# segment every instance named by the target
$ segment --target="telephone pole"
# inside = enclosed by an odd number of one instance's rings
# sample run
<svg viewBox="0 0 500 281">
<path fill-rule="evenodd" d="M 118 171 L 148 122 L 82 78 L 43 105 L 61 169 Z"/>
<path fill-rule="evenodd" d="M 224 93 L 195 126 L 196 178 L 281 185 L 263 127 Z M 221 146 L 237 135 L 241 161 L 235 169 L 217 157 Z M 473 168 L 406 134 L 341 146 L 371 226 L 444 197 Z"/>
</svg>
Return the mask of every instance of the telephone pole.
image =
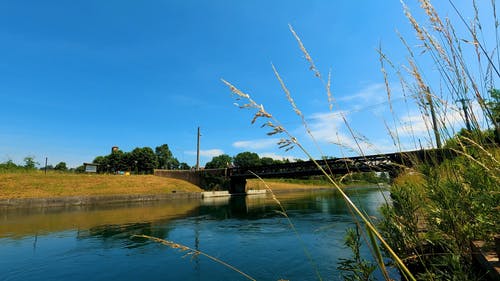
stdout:
<svg viewBox="0 0 500 281">
<path fill-rule="evenodd" d="M 427 87 L 426 96 L 427 101 L 430 107 L 432 121 L 433 125 L 433 129 L 436 141 L 436 145 L 438 149 L 442 147 L 437 121 L 435 113 L 435 111 L 432 98 L 431 96 L 429 87 Z"/>
<path fill-rule="evenodd" d="M 198 127 L 197 132 L 197 155 L 196 166 L 196 170 L 199 170 L 200 167 L 199 166 L 200 150 L 200 135 L 201 137 L 200 131 L 200 127 Z"/>
</svg>

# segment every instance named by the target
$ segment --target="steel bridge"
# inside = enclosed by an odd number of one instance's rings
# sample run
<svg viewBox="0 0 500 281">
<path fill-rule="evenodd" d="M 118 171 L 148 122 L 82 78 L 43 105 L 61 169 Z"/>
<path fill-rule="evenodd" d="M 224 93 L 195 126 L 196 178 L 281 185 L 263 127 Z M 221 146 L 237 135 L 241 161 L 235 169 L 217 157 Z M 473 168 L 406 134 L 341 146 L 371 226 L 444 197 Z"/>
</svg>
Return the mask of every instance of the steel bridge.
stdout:
<svg viewBox="0 0 500 281">
<path fill-rule="evenodd" d="M 456 157 L 456 153 L 448 149 L 427 149 L 392 153 L 340 158 L 331 158 L 312 161 L 302 161 L 290 163 L 277 164 L 246 167 L 235 167 L 224 169 L 208 169 L 197 171 L 178 171 L 156 170 L 154 175 L 184 179 L 201 186 L 203 176 L 209 175 L 230 178 L 230 193 L 245 193 L 246 179 L 253 178 L 257 175 L 262 178 L 296 178 L 305 176 L 322 175 L 324 169 L 328 174 L 337 175 L 341 175 L 356 172 L 387 172 L 392 176 L 396 176 L 402 169 L 413 167 L 416 163 L 438 164 L 447 159 Z M 318 168 L 319 165 L 322 169 Z"/>
</svg>

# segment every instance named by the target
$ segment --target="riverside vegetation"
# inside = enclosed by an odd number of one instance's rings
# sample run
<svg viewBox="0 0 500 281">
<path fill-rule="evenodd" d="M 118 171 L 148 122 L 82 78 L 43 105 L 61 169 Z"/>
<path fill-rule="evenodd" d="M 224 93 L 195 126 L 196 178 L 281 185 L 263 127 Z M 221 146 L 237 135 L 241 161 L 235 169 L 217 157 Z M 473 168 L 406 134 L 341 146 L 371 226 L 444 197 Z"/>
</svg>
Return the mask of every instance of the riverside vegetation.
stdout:
<svg viewBox="0 0 500 281">
<path fill-rule="evenodd" d="M 348 231 L 346 245 L 353 250 L 353 257 L 341 261 L 338 268 L 344 271 L 343 277 L 347 280 L 375 280 L 372 274 L 377 266 L 386 280 L 393 280 L 385 266 L 396 266 L 405 280 L 481 280 L 486 278 L 483 272 L 474 270 L 471 254 L 471 241 L 479 239 L 489 241 L 500 231 L 500 151 L 500 96 L 496 84 L 500 76 L 500 63 L 498 27 L 496 1 L 490 1 L 491 10 L 480 13 L 476 1 L 471 1 L 473 19 L 468 22 L 452 1 L 447 1 L 456 13 L 456 23 L 449 18 L 441 18 L 429 0 L 420 0 L 422 20 L 417 20 L 403 1 L 403 11 L 416 33 L 416 43 L 410 43 L 400 34 L 401 42 L 408 52 L 406 65 L 397 67 L 379 47 L 381 69 L 393 122 L 385 124 L 395 148 L 401 150 L 403 141 L 400 123 L 405 119 L 397 116 L 393 110 L 392 101 L 394 90 L 389 78 L 392 73 L 399 79 L 406 105 L 418 108 L 428 133 L 426 147 L 441 147 L 443 142 L 455 157 L 443 161 L 431 158 L 422 163 L 415 159 L 412 170 L 401 167 L 401 173 L 391 188 L 391 200 L 383 209 L 383 219 L 375 224 L 345 196 L 345 202 L 352 210 L 357 229 Z M 310 160 L 314 160 L 309 151 L 269 112 L 249 95 L 223 79 L 238 101 L 244 101 L 240 108 L 253 110 L 255 114 L 251 122 L 264 119 L 262 127 L 269 129 L 268 135 L 278 135 L 282 137 L 277 145 L 284 150 L 299 148 Z M 314 63 L 311 56 L 294 30 L 290 27 L 291 32 L 296 39 L 310 69 L 324 86 L 330 110 L 337 106 L 331 90 L 331 73 L 325 79 Z M 283 79 L 273 65 L 273 71 L 294 112 L 301 120 L 309 137 L 317 144 L 304 115 L 295 102 Z M 360 155 L 364 155 L 360 139 L 342 111 L 338 112 Z M 360 237 L 371 250 L 373 256 L 371 262 L 360 256 Z M 327 171 L 323 171 L 330 184 L 342 193 L 338 183 Z M 413 147 L 422 147 L 420 141 L 413 133 Z M 411 124 L 403 124 L 411 135 L 414 129 Z M 485 33 L 494 34 L 494 38 L 481 38 Z M 386 265 L 383 256 L 392 260 Z M 453 107 L 457 100 L 462 107 Z M 458 30 L 464 30 L 464 34 L 458 36 Z M 481 18 L 486 13 L 486 21 Z"/>
<path fill-rule="evenodd" d="M 500 199 L 500 159 L 499 142 L 500 102 L 496 83 L 500 77 L 500 62 L 498 28 L 495 0 L 490 1 L 492 9 L 486 21 L 493 25 L 493 48 L 489 49 L 481 35 L 487 24 L 483 23 L 475 1 L 471 2 L 474 17 L 469 23 L 457 9 L 458 22 L 442 19 L 428 0 L 419 0 L 426 24 L 420 23 L 403 3 L 404 12 L 417 35 L 418 47 L 414 47 L 401 35 L 401 43 L 408 49 L 407 66 L 397 67 L 380 48 L 379 52 L 383 78 L 386 84 L 387 96 L 392 111 L 391 97 L 394 91 L 390 86 L 389 79 L 391 69 L 400 81 L 406 102 L 412 102 L 420 111 L 429 133 L 428 138 L 429 146 L 440 146 L 441 142 L 459 156 L 441 163 L 435 159 L 429 159 L 424 163 L 417 163 L 413 169 L 401 168 L 401 173 L 391 187 L 391 199 L 382 211 L 384 218 L 375 223 L 360 210 L 340 188 L 338 180 L 324 170 L 327 181 L 342 194 L 346 203 L 352 210 L 356 228 L 347 232 L 346 244 L 353 250 L 353 257 L 340 261 L 339 268 L 344 271 L 343 277 L 347 280 L 374 280 L 373 274 L 375 266 L 379 268 L 385 280 L 393 280 L 387 266 L 397 267 L 401 273 L 401 278 L 407 280 L 484 280 L 484 274 L 473 270 L 470 245 L 470 241 L 476 239 L 491 240 L 493 235 L 500 232 L 500 215 L 498 203 Z M 298 139 L 282 126 L 277 119 L 247 94 L 228 82 L 223 81 L 238 100 L 246 102 L 240 107 L 255 111 L 252 124 L 259 120 L 265 120 L 263 127 L 270 130 L 267 135 L 282 135 L 278 145 L 284 149 L 299 148 L 309 159 L 314 160 Z M 336 105 L 331 89 L 331 74 L 324 79 L 295 31 L 290 28 L 311 70 L 325 88 L 330 110 Z M 273 71 L 295 113 L 303 122 L 306 131 L 314 141 L 314 137 L 304 116 L 297 106 L 279 73 L 273 65 Z M 388 135 L 397 148 L 403 146 L 396 122 L 401 120 L 393 113 L 394 128 L 387 124 Z M 456 100 L 467 100 L 471 106 L 465 107 L 465 114 L 452 115 L 448 113 Z M 356 144 L 358 153 L 364 155 L 359 139 L 344 115 L 340 113 L 345 126 Z M 184 251 L 185 246 L 152 237 L 144 237 Z M 371 249 L 373 256 L 370 260 L 360 256 L 361 243 Z M 456 35 L 459 26 L 466 30 L 463 38 Z M 282 210 L 283 216 L 287 217 L 286 210 Z M 419 146 L 414 137 L 414 147 Z M 279 205 L 279 200 L 273 195 Z"/>
</svg>

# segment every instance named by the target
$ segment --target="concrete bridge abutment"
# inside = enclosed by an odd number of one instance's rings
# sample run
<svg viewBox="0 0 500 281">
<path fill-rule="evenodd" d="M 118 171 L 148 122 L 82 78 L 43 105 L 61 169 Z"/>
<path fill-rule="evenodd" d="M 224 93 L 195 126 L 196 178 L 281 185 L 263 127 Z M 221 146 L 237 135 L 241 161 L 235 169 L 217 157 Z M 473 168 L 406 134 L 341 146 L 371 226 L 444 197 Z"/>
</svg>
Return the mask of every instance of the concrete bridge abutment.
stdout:
<svg viewBox="0 0 500 281">
<path fill-rule="evenodd" d="M 154 171 L 154 175 L 162 177 L 173 178 L 187 181 L 205 190 L 228 190 L 230 194 L 246 193 L 246 177 L 230 177 L 228 174 L 227 169 L 215 169 L 193 170 L 162 170 L 158 169 Z"/>
</svg>

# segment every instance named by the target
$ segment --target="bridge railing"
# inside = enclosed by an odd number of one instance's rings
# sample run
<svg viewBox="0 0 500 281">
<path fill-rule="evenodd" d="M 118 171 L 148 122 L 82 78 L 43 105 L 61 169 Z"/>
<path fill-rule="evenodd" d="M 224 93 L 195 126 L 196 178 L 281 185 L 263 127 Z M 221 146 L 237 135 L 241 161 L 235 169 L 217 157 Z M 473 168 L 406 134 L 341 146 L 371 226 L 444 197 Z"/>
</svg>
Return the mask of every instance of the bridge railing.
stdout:
<svg viewBox="0 0 500 281">
<path fill-rule="evenodd" d="M 448 149 L 431 149 L 427 150 L 418 150 L 385 154 L 381 154 L 340 158 L 335 158 L 316 161 L 326 172 L 334 174 L 346 174 L 352 172 L 382 172 L 384 171 L 391 172 L 411 167 L 418 163 L 432 163 L 436 164 L 441 162 L 448 158 L 456 156 L 456 153 Z M 305 176 L 318 175 L 323 174 L 313 161 L 301 161 L 298 162 L 246 167 L 236 167 L 228 169 L 228 173 L 230 177 L 239 177 L 252 178 L 256 174 L 262 177 L 284 177 Z"/>
</svg>

